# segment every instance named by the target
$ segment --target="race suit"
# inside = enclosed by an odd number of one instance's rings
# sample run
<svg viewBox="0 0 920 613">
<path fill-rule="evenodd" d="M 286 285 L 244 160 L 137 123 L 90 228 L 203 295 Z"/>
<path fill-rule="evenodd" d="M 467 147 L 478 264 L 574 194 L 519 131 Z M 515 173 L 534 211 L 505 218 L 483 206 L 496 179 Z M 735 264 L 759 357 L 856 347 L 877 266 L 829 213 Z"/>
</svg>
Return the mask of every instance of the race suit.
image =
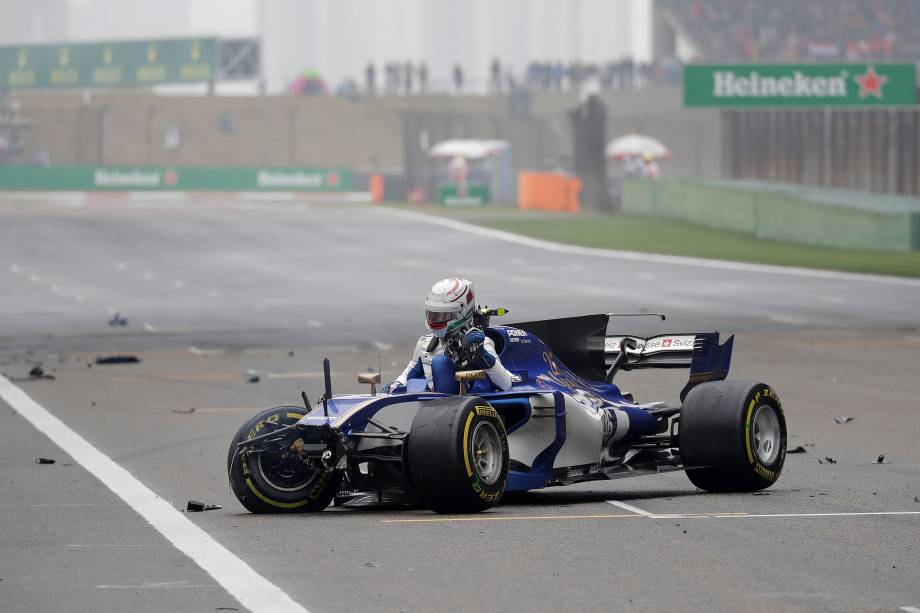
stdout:
<svg viewBox="0 0 920 613">
<path fill-rule="evenodd" d="M 426 378 L 428 390 L 444 393 L 457 393 L 459 387 L 453 377 L 456 367 L 448 357 L 444 355 L 444 342 L 433 342 L 433 335 L 423 335 L 418 341 L 409 364 L 403 372 L 394 382 L 406 387 L 408 379 Z M 503 366 L 497 355 L 493 341 L 486 336 L 480 348 L 480 360 L 483 364 L 472 364 L 471 368 L 483 368 L 493 385 L 503 391 L 507 391 L 517 378 Z M 439 365 L 450 363 L 446 369 Z"/>
</svg>

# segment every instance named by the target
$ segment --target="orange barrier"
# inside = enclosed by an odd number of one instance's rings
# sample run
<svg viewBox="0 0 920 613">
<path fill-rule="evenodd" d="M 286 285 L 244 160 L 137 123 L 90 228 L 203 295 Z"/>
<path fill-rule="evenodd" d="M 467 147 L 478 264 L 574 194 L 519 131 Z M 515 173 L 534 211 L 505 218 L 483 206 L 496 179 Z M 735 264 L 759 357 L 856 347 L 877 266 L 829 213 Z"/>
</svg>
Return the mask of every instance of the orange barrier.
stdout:
<svg viewBox="0 0 920 613">
<path fill-rule="evenodd" d="M 578 178 L 556 173 L 535 172 L 525 171 L 518 174 L 518 197 L 520 209 L 541 210 L 564 212 L 580 212 L 580 205 L 578 197 L 581 187 L 581 182 Z"/>
<path fill-rule="evenodd" d="M 371 201 L 375 203 L 381 203 L 384 197 L 385 179 L 383 175 L 378 174 L 370 175 L 369 184 L 369 189 L 371 196 Z"/>
</svg>

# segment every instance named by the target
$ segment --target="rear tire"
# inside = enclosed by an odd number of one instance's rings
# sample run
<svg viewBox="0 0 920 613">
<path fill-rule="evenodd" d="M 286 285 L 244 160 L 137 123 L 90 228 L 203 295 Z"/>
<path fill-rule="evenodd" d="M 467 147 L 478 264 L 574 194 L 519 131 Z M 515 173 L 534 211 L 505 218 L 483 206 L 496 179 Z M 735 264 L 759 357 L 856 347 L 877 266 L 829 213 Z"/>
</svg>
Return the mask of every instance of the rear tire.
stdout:
<svg viewBox="0 0 920 613">
<path fill-rule="evenodd" d="M 703 383 L 693 388 L 687 396 L 680 413 L 679 442 L 681 457 L 689 480 L 700 489 L 716 492 L 744 492 L 760 490 L 770 486 L 778 479 L 783 467 L 786 451 L 787 431 L 782 407 L 774 390 L 765 384 L 741 381 L 719 381 Z"/>
<path fill-rule="evenodd" d="M 425 402 L 415 417 L 406 443 L 409 472 L 415 494 L 425 506 L 439 513 L 474 513 L 483 511 L 495 505 L 500 499 L 507 483 L 510 457 L 507 438 L 503 423 L 497 412 L 483 399 L 475 397 L 451 397 Z"/>
<path fill-rule="evenodd" d="M 339 472 L 327 472 L 314 469 L 293 451 L 275 452 L 264 451 L 259 453 L 241 455 L 236 451 L 238 443 L 278 428 L 296 423 L 304 416 L 304 408 L 297 406 L 278 406 L 264 410 L 245 423 L 238 431 L 230 444 L 227 463 L 230 486 L 240 503 L 248 510 L 254 513 L 296 513 L 321 511 L 327 507 L 339 489 L 342 477 Z"/>
</svg>

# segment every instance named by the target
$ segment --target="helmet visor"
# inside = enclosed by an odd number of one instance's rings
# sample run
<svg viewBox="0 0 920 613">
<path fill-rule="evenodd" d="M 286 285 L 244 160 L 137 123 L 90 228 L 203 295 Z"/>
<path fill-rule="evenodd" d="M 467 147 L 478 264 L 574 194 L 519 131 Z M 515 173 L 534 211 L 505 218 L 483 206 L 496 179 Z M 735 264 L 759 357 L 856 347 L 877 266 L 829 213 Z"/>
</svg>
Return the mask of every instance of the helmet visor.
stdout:
<svg viewBox="0 0 920 613">
<path fill-rule="evenodd" d="M 458 316 L 459 311 L 438 311 L 426 310 L 426 318 L 428 326 L 433 329 L 441 328 L 447 325 L 447 323 L 454 319 Z"/>
</svg>

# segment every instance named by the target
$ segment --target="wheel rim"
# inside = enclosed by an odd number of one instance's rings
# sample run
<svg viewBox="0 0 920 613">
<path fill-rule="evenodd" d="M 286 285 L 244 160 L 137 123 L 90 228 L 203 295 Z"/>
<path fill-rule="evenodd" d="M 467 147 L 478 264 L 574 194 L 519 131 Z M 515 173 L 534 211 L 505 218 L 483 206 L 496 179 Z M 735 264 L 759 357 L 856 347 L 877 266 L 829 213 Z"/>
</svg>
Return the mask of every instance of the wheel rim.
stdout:
<svg viewBox="0 0 920 613">
<path fill-rule="evenodd" d="M 257 454 L 255 459 L 256 469 L 263 480 L 272 487 L 278 490 L 290 492 L 301 490 L 309 486 L 317 475 L 316 471 L 307 470 L 303 463 L 296 454 L 286 453 L 279 454 L 262 452 Z"/>
<path fill-rule="evenodd" d="M 767 405 L 761 405 L 756 410 L 753 418 L 752 433 L 755 455 L 760 462 L 767 465 L 772 464 L 776 459 L 780 451 L 781 429 L 779 419 L 774 408 Z"/>
<path fill-rule="evenodd" d="M 503 455 L 500 435 L 494 425 L 487 421 L 483 421 L 476 425 L 471 438 L 471 452 L 475 472 L 481 481 L 489 485 L 493 484 L 500 478 L 503 461 Z"/>
</svg>

